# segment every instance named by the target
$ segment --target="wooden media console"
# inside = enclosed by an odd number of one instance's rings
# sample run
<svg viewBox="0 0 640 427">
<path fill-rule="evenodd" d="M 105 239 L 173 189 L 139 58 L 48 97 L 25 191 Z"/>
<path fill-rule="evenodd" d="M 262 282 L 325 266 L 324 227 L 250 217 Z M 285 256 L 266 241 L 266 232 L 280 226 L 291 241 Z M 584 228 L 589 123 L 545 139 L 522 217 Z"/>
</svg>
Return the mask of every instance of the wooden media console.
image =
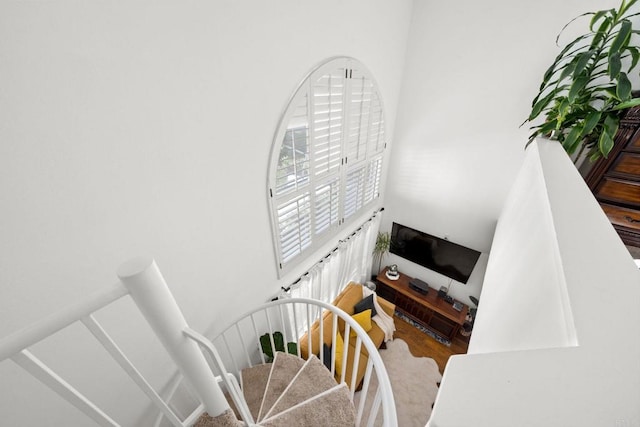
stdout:
<svg viewBox="0 0 640 427">
<path fill-rule="evenodd" d="M 409 287 L 409 283 L 413 278 L 399 272 L 400 277 L 396 280 L 392 280 L 386 277 L 386 268 L 375 278 L 378 283 L 376 291 L 379 296 L 395 304 L 397 309 L 410 318 L 442 337 L 452 341 L 458 333 L 460 328 L 464 323 L 469 308 L 467 304 L 462 304 L 462 308 L 459 312 L 452 305 L 439 296 L 437 290 L 429 287 L 426 295 Z"/>
</svg>

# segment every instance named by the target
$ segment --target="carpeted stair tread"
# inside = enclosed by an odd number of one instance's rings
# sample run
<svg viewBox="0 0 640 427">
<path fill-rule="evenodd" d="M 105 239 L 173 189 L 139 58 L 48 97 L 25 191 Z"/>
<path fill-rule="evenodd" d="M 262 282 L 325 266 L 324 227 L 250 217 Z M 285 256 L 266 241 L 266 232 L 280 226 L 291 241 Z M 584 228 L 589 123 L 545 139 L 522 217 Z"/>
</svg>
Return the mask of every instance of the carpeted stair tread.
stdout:
<svg viewBox="0 0 640 427">
<path fill-rule="evenodd" d="M 254 366 L 250 368 L 246 368 L 241 371 L 241 385 L 246 402 L 253 417 L 257 419 L 271 370 L 271 363 Z"/>
<path fill-rule="evenodd" d="M 293 381 L 283 393 L 278 400 L 268 412 L 263 416 L 266 418 L 273 416 L 283 411 L 332 388 L 338 385 L 331 374 L 317 357 L 312 356 L 305 364 Z"/>
<path fill-rule="evenodd" d="M 280 352 L 276 352 L 271 368 L 267 387 L 265 388 L 264 395 L 258 417 L 255 419 L 258 421 L 264 417 L 288 386 L 291 381 L 305 364 L 305 360 L 291 354 Z"/>
<path fill-rule="evenodd" d="M 229 409 L 220 415 L 212 417 L 205 413 L 197 420 L 193 427 L 240 427 L 245 426 L 243 422 L 239 421 L 234 413 L 231 409 Z"/>
<path fill-rule="evenodd" d="M 355 409 L 350 399 L 350 394 L 349 390 L 345 384 L 340 384 L 322 394 L 318 395 L 312 400 L 295 406 L 261 422 L 260 425 L 264 427 L 272 427 L 295 426 L 318 427 L 334 426 L 347 427 L 355 425 Z"/>
<path fill-rule="evenodd" d="M 337 426 L 353 426 L 355 422 L 355 410 L 348 387 L 344 384 L 337 385 L 334 379 L 324 365 L 316 356 L 306 361 L 294 355 L 277 352 L 273 364 L 259 365 L 242 370 L 240 377 L 244 396 L 255 420 L 257 412 L 261 420 L 257 422 L 259 426 L 270 427 L 286 427 L 296 425 L 312 427 Z M 238 427 L 244 425 L 231 409 L 216 417 L 211 417 L 205 413 L 196 421 L 195 427 Z"/>
</svg>

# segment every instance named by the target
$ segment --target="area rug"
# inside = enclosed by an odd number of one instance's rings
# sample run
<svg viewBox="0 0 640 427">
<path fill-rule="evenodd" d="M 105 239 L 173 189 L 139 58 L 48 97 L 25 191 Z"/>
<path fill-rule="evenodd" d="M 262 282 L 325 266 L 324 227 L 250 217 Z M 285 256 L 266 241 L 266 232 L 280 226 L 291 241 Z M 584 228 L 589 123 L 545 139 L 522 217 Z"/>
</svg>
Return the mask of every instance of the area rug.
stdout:
<svg viewBox="0 0 640 427">
<path fill-rule="evenodd" d="M 428 335 L 434 339 L 442 344 L 447 346 L 451 346 L 451 341 L 448 340 L 438 335 L 432 331 L 425 327 L 419 323 L 413 320 L 397 309 L 394 314 L 397 317 L 410 324 L 424 333 Z"/>
<path fill-rule="evenodd" d="M 431 414 L 431 407 L 436 397 L 438 390 L 438 384 L 442 378 L 437 364 L 433 359 L 424 357 L 415 358 L 410 352 L 407 343 L 399 338 L 387 343 L 387 349 L 379 350 L 390 379 L 395 401 L 398 420 L 398 425 L 404 427 L 424 427 Z M 368 391 L 364 414 L 368 414 L 369 409 L 377 388 L 377 380 L 373 377 Z M 374 425 L 382 426 L 382 415 L 380 411 Z M 361 392 L 357 392 L 354 399 L 357 410 Z M 365 415 L 361 425 L 366 425 L 367 420 Z"/>
</svg>

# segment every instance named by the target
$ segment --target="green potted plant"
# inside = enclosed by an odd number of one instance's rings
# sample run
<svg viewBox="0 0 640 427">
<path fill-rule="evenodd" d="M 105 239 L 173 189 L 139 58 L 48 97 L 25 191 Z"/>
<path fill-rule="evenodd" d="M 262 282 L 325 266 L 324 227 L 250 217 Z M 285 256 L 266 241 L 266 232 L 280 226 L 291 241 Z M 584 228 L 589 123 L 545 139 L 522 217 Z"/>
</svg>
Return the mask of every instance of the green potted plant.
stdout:
<svg viewBox="0 0 640 427">
<path fill-rule="evenodd" d="M 632 98 L 632 86 L 628 76 L 637 68 L 640 57 L 638 42 L 639 31 L 634 29 L 631 18 L 639 14 L 638 10 L 632 10 L 638 0 L 623 0 L 619 8 L 585 13 L 565 25 L 556 39 L 556 44 L 567 27 L 581 17 L 591 16 L 588 31 L 565 45 L 545 73 L 537 95 L 533 99 L 531 113 L 523 124 L 543 117 L 542 122 L 531 127 L 532 131 L 527 146 L 537 137 L 546 136 L 559 141 L 571 156 L 580 146 L 579 157 L 585 149 L 592 160 L 608 155 L 613 146 L 620 119 L 626 109 L 640 104 L 640 98 Z"/>
<path fill-rule="evenodd" d="M 285 348 L 284 337 L 281 331 L 275 331 L 271 337 L 269 333 L 266 333 L 259 338 L 260 344 L 263 352 L 267 358 L 267 362 L 272 362 L 275 356 L 274 350 L 271 345 L 271 339 L 273 337 L 273 342 L 275 347 L 275 351 L 286 352 L 292 354 L 297 354 L 297 344 L 294 342 L 288 342 L 286 345 L 286 351 Z"/>
<path fill-rule="evenodd" d="M 391 241 L 391 237 L 389 232 L 378 232 L 375 245 L 373 251 L 374 262 L 376 262 L 378 266 L 378 274 L 381 270 L 381 264 L 383 259 L 388 252 L 390 248 Z"/>
</svg>

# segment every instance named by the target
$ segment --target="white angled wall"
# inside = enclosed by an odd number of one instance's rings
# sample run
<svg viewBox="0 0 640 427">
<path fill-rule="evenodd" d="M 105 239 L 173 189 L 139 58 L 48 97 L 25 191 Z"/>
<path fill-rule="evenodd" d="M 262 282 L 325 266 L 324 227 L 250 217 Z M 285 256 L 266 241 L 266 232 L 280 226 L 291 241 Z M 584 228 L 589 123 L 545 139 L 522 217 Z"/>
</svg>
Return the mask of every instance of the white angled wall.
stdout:
<svg viewBox="0 0 640 427">
<path fill-rule="evenodd" d="M 120 263 L 136 255 L 153 255 L 191 324 L 204 331 L 266 301 L 293 277 L 277 281 L 266 193 L 268 159 L 278 119 L 295 87 L 318 62 L 335 55 L 354 56 L 367 66 L 377 80 L 386 109 L 389 135 L 393 132 L 412 6 L 410 1 L 327 1 L 319 2 L 242 0 L 238 1 L 148 1 L 137 2 L 52 0 L 44 2 L 0 2 L 0 116 L 0 338 L 116 280 L 115 272 Z M 89 342 L 81 328 L 74 328 L 35 350 L 63 372 L 71 374 L 71 382 L 124 413 L 123 425 L 135 425 L 147 399 L 142 395 L 119 392 L 130 380 L 115 373 L 114 364 Z M 0 363 L 0 415 L 4 425 L 25 425 L 22 416 L 29 414 L 28 425 L 83 425 L 83 420 L 36 383 L 20 374 L 10 362 Z M 136 349 L 136 338 L 142 345 L 131 356 L 161 388 L 172 368 L 128 302 L 101 316 L 126 349 Z M 95 362 L 104 368 L 87 376 Z M 32 401 L 38 400 L 41 410 L 33 411 Z"/>
<path fill-rule="evenodd" d="M 640 272 L 610 223 L 559 143 L 545 140 L 536 142 L 528 149 L 523 167 L 512 188 L 498 223 L 468 354 L 452 357 L 447 364 L 429 427 L 477 426 L 481 427 L 536 426 L 634 426 L 640 424 L 640 388 L 640 342 L 630 335 L 637 321 L 637 305 L 640 300 Z"/>
<path fill-rule="evenodd" d="M 578 344 L 564 272 L 564 268 L 558 247 L 557 236 L 542 167 L 537 159 L 538 145 L 532 145 L 527 159 L 514 183 L 501 213 L 494 237 L 482 288 L 481 300 L 469 348 L 469 354 L 574 346 Z"/>
</svg>

